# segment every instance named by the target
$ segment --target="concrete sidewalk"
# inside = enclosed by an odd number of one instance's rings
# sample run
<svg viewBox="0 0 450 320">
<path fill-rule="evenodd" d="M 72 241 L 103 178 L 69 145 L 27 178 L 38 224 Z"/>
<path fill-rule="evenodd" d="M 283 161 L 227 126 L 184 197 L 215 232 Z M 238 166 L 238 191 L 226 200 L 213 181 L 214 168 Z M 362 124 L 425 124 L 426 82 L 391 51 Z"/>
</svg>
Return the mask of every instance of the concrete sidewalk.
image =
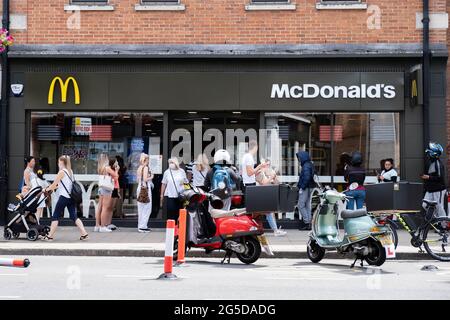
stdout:
<svg viewBox="0 0 450 320">
<path fill-rule="evenodd" d="M 125 256 L 148 257 L 160 257 L 164 256 L 165 229 L 154 229 L 148 234 L 139 233 L 133 228 L 122 228 L 110 233 L 94 233 L 92 227 L 88 229 L 90 240 L 80 242 L 78 230 L 74 227 L 60 227 L 55 236 L 55 240 L 51 242 L 38 240 L 34 242 L 26 240 L 24 234 L 17 240 L 4 241 L 3 237 L 0 241 L 0 255 L 4 256 L 11 255 L 53 255 L 76 256 Z M 287 230 L 287 235 L 283 237 L 275 237 L 271 231 L 267 231 L 267 237 L 274 253 L 274 258 L 307 258 L 306 251 L 306 244 L 308 240 L 308 231 Z M 426 253 L 418 253 L 418 249 L 409 245 L 410 237 L 405 231 L 399 231 L 399 245 L 397 249 L 397 259 L 431 259 Z M 223 252 L 216 252 L 206 255 L 203 250 L 194 248 L 187 253 L 187 257 L 223 257 Z M 326 258 L 335 258 L 340 256 L 332 252 L 328 252 Z"/>
</svg>

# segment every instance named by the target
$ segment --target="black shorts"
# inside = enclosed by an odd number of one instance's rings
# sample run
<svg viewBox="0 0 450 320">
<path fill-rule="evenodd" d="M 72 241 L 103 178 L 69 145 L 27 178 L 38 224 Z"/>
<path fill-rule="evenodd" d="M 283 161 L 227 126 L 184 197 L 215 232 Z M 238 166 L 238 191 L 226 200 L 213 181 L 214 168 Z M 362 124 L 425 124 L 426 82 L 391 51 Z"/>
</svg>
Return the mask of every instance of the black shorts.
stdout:
<svg viewBox="0 0 450 320">
<path fill-rule="evenodd" d="M 111 197 L 114 198 L 120 198 L 119 193 L 117 188 L 115 188 L 112 193 Z"/>
</svg>

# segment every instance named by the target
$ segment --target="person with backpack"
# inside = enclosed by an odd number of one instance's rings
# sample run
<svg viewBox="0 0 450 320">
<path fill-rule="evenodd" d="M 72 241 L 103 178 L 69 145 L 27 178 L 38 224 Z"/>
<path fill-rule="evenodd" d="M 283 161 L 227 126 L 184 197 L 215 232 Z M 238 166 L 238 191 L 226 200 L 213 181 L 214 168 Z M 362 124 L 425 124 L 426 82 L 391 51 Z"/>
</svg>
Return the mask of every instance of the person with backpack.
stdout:
<svg viewBox="0 0 450 320">
<path fill-rule="evenodd" d="M 58 199 L 52 216 L 52 220 L 49 234 L 43 238 L 43 240 L 52 241 L 60 219 L 64 215 L 64 211 L 67 207 L 70 217 L 78 228 L 81 235 L 79 239 L 83 241 L 88 239 L 88 234 L 85 229 L 82 221 L 77 217 L 76 210 L 76 204 L 80 202 L 81 198 L 80 187 L 75 181 L 74 175 L 71 166 L 70 156 L 64 155 L 58 158 L 58 163 L 59 171 L 53 183 L 43 191 L 48 192 L 57 189 L 58 193 Z"/>
<path fill-rule="evenodd" d="M 220 197 L 223 201 L 224 207 L 221 209 L 229 211 L 231 207 L 231 199 L 233 187 L 240 185 L 240 181 L 241 179 L 239 175 L 233 168 L 231 164 L 231 158 L 229 152 L 223 149 L 218 149 L 214 155 L 214 163 L 212 167 L 208 172 L 205 178 L 204 184 L 204 188 L 208 191 Z M 211 210 L 212 206 L 208 209 Z"/>
<path fill-rule="evenodd" d="M 441 145 L 435 142 L 430 142 L 428 147 L 425 151 L 427 157 L 425 165 L 425 173 L 420 176 L 424 183 L 425 194 L 424 199 L 438 202 L 437 211 L 437 215 L 440 217 L 446 216 L 445 205 L 445 201 L 447 201 L 447 192 L 445 167 L 440 157 L 443 153 L 443 149 Z M 422 205 L 426 208 L 426 204 Z"/>
<path fill-rule="evenodd" d="M 300 215 L 302 216 L 303 224 L 299 229 L 302 230 L 311 230 L 311 202 L 312 192 L 315 186 L 314 177 L 314 166 L 311 160 L 309 153 L 305 151 L 301 151 L 296 154 L 297 158 L 301 165 L 301 169 L 297 186 L 299 190 L 298 205 L 298 210 Z"/>
<path fill-rule="evenodd" d="M 362 164 L 363 162 L 362 154 L 357 151 L 352 153 L 351 165 L 346 168 L 344 175 L 345 180 L 348 184 L 348 187 L 346 191 L 344 191 L 347 196 L 351 197 L 347 203 L 346 209 L 350 210 L 354 210 L 356 202 L 356 209 L 361 209 L 364 204 L 366 195 L 366 191 L 364 185 L 366 174 L 365 170 Z"/>
</svg>

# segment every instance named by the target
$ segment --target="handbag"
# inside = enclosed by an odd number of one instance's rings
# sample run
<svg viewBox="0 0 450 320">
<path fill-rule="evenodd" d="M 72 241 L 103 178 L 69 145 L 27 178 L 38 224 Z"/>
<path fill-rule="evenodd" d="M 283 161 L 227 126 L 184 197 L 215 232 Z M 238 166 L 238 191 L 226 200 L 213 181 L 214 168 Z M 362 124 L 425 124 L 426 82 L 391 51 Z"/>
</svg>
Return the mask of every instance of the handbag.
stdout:
<svg viewBox="0 0 450 320">
<path fill-rule="evenodd" d="M 186 202 L 184 197 L 183 192 L 178 191 L 178 188 L 172 173 L 172 171 L 170 168 L 169 171 L 171 175 L 174 186 L 177 191 L 178 195 L 178 200 L 182 203 Z"/>
<path fill-rule="evenodd" d="M 101 188 L 109 191 L 113 191 L 114 189 L 114 183 L 112 177 L 108 175 L 99 175 L 99 180 L 98 184 L 99 188 Z"/>
<path fill-rule="evenodd" d="M 137 201 L 141 203 L 149 203 L 150 201 L 148 190 L 148 186 L 147 183 L 143 184 L 142 185 L 143 178 L 143 174 L 144 168 L 143 168 L 141 173 L 140 186 L 141 186 L 140 191 L 138 195 Z"/>
</svg>

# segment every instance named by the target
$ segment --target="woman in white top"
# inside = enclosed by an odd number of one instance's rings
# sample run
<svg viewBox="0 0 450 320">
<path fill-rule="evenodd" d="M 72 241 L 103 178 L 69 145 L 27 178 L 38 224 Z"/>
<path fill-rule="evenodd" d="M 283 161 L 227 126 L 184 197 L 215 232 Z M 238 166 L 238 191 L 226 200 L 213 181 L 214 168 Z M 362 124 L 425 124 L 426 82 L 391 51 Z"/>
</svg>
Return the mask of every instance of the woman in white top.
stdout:
<svg viewBox="0 0 450 320">
<path fill-rule="evenodd" d="M 208 159 L 206 155 L 205 154 L 201 154 L 197 157 L 197 161 L 194 164 L 192 168 L 192 175 L 193 185 L 196 187 L 203 188 L 204 186 L 205 178 L 210 168 Z"/>
<path fill-rule="evenodd" d="M 65 208 L 68 209 L 70 217 L 75 223 L 81 233 L 80 240 L 88 240 L 88 235 L 81 220 L 77 216 L 75 203 L 70 195 L 74 181 L 73 172 L 71 168 L 70 156 L 63 155 L 58 160 L 59 171 L 55 179 L 51 185 L 44 190 L 47 191 L 52 191 L 58 188 L 58 199 L 52 217 L 51 227 L 48 236 L 44 236 L 44 240 L 52 241 L 58 225 L 59 219 L 63 216 Z"/>
<path fill-rule="evenodd" d="M 161 203 L 165 202 L 167 210 L 167 219 L 172 219 L 177 220 L 179 215 L 179 211 L 181 207 L 180 201 L 178 197 L 179 193 L 183 191 L 183 185 L 188 181 L 186 174 L 184 170 L 180 168 L 179 163 L 177 158 L 171 158 L 168 160 L 169 168 L 164 172 L 162 180 L 160 198 Z"/>
<path fill-rule="evenodd" d="M 34 157 L 30 156 L 25 158 L 25 168 L 23 174 L 23 183 L 21 192 L 24 194 L 31 190 L 33 188 L 37 186 L 36 178 L 37 178 L 36 174 L 34 171 L 35 166 L 36 162 Z"/>
<path fill-rule="evenodd" d="M 99 155 L 98 162 L 98 174 L 103 176 L 107 176 L 111 178 L 112 186 L 111 190 L 101 187 L 99 187 L 98 193 L 99 197 L 99 201 L 95 215 L 96 219 L 96 224 L 94 228 L 94 232 L 113 232 L 111 226 L 109 225 L 112 219 L 113 205 L 112 193 L 114 188 L 114 179 L 118 179 L 118 169 L 113 170 L 109 164 L 109 159 L 107 154 L 103 153 Z"/>
<path fill-rule="evenodd" d="M 378 180 L 380 183 L 385 182 L 394 182 L 394 183 L 398 181 L 398 174 L 396 170 L 394 168 L 394 163 L 393 159 L 389 158 L 384 160 L 384 168 L 380 175 L 378 175 Z"/>
<path fill-rule="evenodd" d="M 38 169 L 37 172 L 36 176 L 36 181 L 37 185 L 41 187 L 43 191 L 44 190 L 49 186 L 49 184 L 45 179 L 43 175 L 44 174 L 42 169 Z M 45 199 L 45 195 L 42 194 L 39 200 L 39 203 L 36 214 L 36 217 L 39 224 L 39 220 L 42 216 L 43 210 L 47 205 Z"/>
<path fill-rule="evenodd" d="M 152 205 L 151 182 L 153 178 L 153 174 L 149 171 L 149 155 L 142 153 L 140 157 L 139 166 L 137 170 L 136 177 L 138 183 L 137 194 L 138 198 L 140 193 L 143 185 L 147 187 L 148 192 L 148 196 L 150 201 L 146 203 L 137 202 L 138 212 L 138 232 L 147 233 L 151 231 L 148 225 L 149 218 L 151 214 L 152 210 Z"/>
</svg>

